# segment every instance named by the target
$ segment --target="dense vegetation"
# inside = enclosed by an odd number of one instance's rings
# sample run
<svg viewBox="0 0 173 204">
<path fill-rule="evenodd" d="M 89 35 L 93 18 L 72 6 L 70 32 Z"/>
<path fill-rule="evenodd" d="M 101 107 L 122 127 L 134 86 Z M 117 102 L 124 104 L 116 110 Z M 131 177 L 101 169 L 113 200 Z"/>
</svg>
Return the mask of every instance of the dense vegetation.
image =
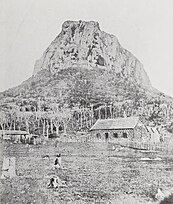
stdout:
<svg viewBox="0 0 173 204">
<path fill-rule="evenodd" d="M 58 134 L 58 129 L 62 127 L 65 131 L 84 131 L 89 129 L 98 118 L 111 118 L 127 116 L 139 116 L 145 124 L 153 126 L 163 125 L 172 133 L 172 128 L 173 108 L 171 99 L 158 92 L 153 95 L 134 83 L 127 80 L 123 81 L 117 78 L 117 81 L 110 73 L 106 73 L 101 70 L 94 70 L 90 71 L 86 70 L 74 69 L 64 70 L 57 75 L 53 75 L 46 71 L 42 71 L 34 77 L 32 77 L 19 86 L 1 93 L 0 108 L 1 112 L 0 123 L 0 129 L 19 129 L 27 130 L 34 133 L 45 134 L 56 131 Z"/>
</svg>

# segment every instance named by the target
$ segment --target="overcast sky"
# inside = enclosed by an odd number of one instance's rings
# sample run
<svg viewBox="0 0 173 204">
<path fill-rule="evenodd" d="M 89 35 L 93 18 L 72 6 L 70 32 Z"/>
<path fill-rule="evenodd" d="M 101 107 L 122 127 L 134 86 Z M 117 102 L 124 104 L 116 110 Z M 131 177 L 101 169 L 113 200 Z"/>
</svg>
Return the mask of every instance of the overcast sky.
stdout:
<svg viewBox="0 0 173 204">
<path fill-rule="evenodd" d="M 148 74 L 153 86 L 169 95 L 173 96 L 173 35 L 173 0 L 0 0 L 0 87 L 0 91 L 4 90 L 17 85 L 31 76 L 33 71 L 35 60 L 41 57 L 43 52 L 54 38 L 59 34 L 62 24 L 65 20 L 91 20 L 98 21 L 101 29 L 116 36 L 123 47 L 132 52 L 143 64 L 145 69 Z"/>
</svg>

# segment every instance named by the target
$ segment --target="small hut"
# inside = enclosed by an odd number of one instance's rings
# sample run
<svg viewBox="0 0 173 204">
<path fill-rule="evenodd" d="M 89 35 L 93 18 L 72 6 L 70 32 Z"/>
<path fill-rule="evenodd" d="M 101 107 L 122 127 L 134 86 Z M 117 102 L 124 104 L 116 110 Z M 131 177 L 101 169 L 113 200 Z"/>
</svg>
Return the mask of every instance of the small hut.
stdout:
<svg viewBox="0 0 173 204">
<path fill-rule="evenodd" d="M 0 133 L 1 137 L 3 140 L 7 140 L 11 141 L 15 143 L 28 143 L 30 139 L 30 137 L 29 133 L 25 131 L 15 130 L 4 130 L 2 131 L 1 129 Z"/>
</svg>

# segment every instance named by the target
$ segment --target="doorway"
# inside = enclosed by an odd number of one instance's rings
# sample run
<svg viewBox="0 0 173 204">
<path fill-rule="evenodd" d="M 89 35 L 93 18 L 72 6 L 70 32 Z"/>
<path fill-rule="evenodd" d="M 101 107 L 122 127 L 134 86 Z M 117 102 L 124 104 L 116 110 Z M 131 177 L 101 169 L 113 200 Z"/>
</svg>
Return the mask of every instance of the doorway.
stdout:
<svg viewBox="0 0 173 204">
<path fill-rule="evenodd" d="M 109 134 L 107 133 L 105 133 L 105 140 L 108 140 Z"/>
</svg>

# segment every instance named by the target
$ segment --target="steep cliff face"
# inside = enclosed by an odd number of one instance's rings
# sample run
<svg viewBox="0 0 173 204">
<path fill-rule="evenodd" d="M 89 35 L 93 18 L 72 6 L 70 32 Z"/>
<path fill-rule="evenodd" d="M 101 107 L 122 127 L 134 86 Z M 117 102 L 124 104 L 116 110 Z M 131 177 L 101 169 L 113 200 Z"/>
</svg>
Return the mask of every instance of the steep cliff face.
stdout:
<svg viewBox="0 0 173 204">
<path fill-rule="evenodd" d="M 0 109 L 11 110 L 13 106 L 18 108 L 32 111 L 38 108 L 39 99 L 44 103 L 43 110 L 52 110 L 52 103 L 62 107 L 93 107 L 96 109 L 105 105 L 110 106 L 115 110 L 114 117 L 122 117 L 125 110 L 128 116 L 135 115 L 141 116 L 146 123 L 163 124 L 169 124 L 170 129 L 172 127 L 169 123 L 173 117 L 173 106 L 172 99 L 152 87 L 149 79 L 140 61 L 128 51 L 121 46 L 116 37 L 101 31 L 98 23 L 93 21 L 87 22 L 66 21 L 62 26 L 62 31 L 49 46 L 45 51 L 40 59 L 36 61 L 33 76 L 28 79 L 20 85 L 4 92 L 0 94 Z"/>
<path fill-rule="evenodd" d="M 42 70 L 47 70 L 54 74 L 58 74 L 58 72 L 66 69 L 80 67 L 80 69 L 95 70 L 103 70 L 103 73 L 110 73 L 114 75 L 114 80 L 118 80 L 120 78 L 123 80 L 127 80 L 137 84 L 144 88 L 151 89 L 151 84 L 149 79 L 140 61 L 129 52 L 122 47 L 115 36 L 106 33 L 100 30 L 99 23 L 92 21 L 88 22 L 80 21 L 67 21 L 63 23 L 61 32 L 50 45 L 43 54 L 43 55 L 40 59 L 36 61 L 33 74 L 34 76 Z"/>
</svg>

